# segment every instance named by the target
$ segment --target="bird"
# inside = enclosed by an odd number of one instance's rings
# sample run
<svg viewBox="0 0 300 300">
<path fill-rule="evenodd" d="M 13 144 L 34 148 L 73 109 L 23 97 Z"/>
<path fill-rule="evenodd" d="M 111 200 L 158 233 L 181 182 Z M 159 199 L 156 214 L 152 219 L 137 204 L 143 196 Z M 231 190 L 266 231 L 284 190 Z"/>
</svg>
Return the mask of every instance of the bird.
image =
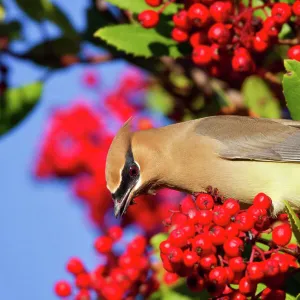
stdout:
<svg viewBox="0 0 300 300">
<path fill-rule="evenodd" d="M 111 194 L 114 204 L 114 213 L 116 217 L 122 217 L 137 196 L 144 194 L 155 194 L 160 188 L 168 188 L 187 193 L 193 194 L 205 191 L 208 186 L 216 187 L 222 196 L 234 198 L 250 206 L 256 194 L 262 192 L 268 195 L 272 200 L 274 216 L 285 209 L 285 200 L 297 211 L 300 207 L 300 122 L 291 120 L 258 118 L 244 116 L 226 115 L 217 115 L 176 123 L 162 127 L 133 131 L 132 127 L 133 119 L 131 118 L 120 128 L 110 145 L 106 159 L 105 174 L 107 187 Z"/>
</svg>

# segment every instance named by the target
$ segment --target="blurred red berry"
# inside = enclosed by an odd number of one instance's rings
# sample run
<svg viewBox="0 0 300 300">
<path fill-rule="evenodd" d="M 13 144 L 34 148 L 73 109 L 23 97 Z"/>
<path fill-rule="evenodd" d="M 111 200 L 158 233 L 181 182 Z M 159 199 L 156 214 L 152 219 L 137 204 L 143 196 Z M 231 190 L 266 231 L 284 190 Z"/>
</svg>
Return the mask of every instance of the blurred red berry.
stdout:
<svg viewBox="0 0 300 300">
<path fill-rule="evenodd" d="M 62 297 L 67 297 L 71 295 L 72 291 L 72 289 L 70 283 L 66 281 L 58 281 L 55 285 L 54 289 L 57 296 Z"/>
</svg>

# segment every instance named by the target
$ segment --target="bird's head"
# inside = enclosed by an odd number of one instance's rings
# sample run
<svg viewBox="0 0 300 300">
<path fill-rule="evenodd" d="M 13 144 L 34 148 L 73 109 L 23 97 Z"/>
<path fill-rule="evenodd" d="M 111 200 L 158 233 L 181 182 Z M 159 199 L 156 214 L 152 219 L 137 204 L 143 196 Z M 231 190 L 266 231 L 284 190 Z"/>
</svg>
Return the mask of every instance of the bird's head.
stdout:
<svg viewBox="0 0 300 300">
<path fill-rule="evenodd" d="M 116 217 L 121 216 L 125 213 L 129 205 L 138 194 L 139 183 L 140 179 L 140 166 L 134 155 L 132 147 L 132 137 L 133 133 L 131 131 L 131 119 L 129 119 L 118 132 L 113 141 L 108 152 L 106 163 L 106 171 L 105 169 L 107 187 L 111 192 L 114 203 L 114 213 Z"/>
</svg>

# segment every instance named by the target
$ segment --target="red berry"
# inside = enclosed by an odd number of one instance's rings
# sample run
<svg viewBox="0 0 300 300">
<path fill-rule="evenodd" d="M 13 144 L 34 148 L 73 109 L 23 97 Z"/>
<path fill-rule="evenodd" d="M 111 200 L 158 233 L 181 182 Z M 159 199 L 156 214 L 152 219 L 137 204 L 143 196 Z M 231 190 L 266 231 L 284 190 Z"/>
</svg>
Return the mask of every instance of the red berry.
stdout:
<svg viewBox="0 0 300 300">
<path fill-rule="evenodd" d="M 218 260 L 217 262 L 217 257 L 213 254 L 209 254 L 211 255 L 203 256 L 199 261 L 199 265 L 200 265 L 202 269 L 207 270 L 211 270 L 213 268 L 217 266 Z"/>
<path fill-rule="evenodd" d="M 171 33 L 171 35 L 173 39 L 174 40 L 180 43 L 187 41 L 189 38 L 189 36 L 187 32 L 179 28 L 174 28 Z"/>
<path fill-rule="evenodd" d="M 272 238 L 273 242 L 279 246 L 283 246 L 287 245 L 290 241 L 292 236 L 292 231 L 290 225 L 285 223 L 285 224 L 280 225 L 275 227 L 273 230 L 272 234 Z"/>
<path fill-rule="evenodd" d="M 232 257 L 241 256 L 241 254 L 244 249 L 243 241 L 240 239 L 236 237 L 234 237 L 229 239 L 224 243 L 223 247 L 225 252 L 227 256 Z"/>
<path fill-rule="evenodd" d="M 208 210 L 212 209 L 214 205 L 214 201 L 211 195 L 205 193 L 201 193 L 197 195 L 196 201 L 196 205 L 197 205 L 199 209 L 204 210 Z"/>
<path fill-rule="evenodd" d="M 185 215 L 181 213 L 174 213 L 172 217 L 171 218 L 171 223 L 174 225 L 178 225 L 180 227 L 184 225 L 188 221 L 188 217 Z"/>
<path fill-rule="evenodd" d="M 289 261 L 290 261 L 288 257 L 284 254 L 278 253 L 274 254 L 271 257 L 272 260 L 276 260 L 277 261 L 279 265 L 279 269 L 281 273 L 284 273 L 288 271 L 289 269 Z"/>
<path fill-rule="evenodd" d="M 273 16 L 271 17 L 266 18 L 263 24 L 263 30 L 271 37 L 277 38 L 279 33 L 281 29 L 281 25 L 278 24 Z"/>
<path fill-rule="evenodd" d="M 287 22 L 290 18 L 292 13 L 291 7 L 286 3 L 275 3 L 272 9 L 272 15 L 277 23 L 281 25 L 282 25 Z"/>
<path fill-rule="evenodd" d="M 258 208 L 257 206 L 253 205 L 251 205 L 248 209 L 247 211 L 249 215 L 250 214 L 253 217 L 255 221 L 259 221 L 262 217 L 267 216 L 267 210 L 262 208 Z"/>
<path fill-rule="evenodd" d="M 226 211 L 224 207 L 222 206 L 218 206 L 214 208 L 213 218 L 213 222 L 217 225 L 225 227 L 226 226 L 230 223 L 231 217 Z"/>
<path fill-rule="evenodd" d="M 183 261 L 185 266 L 189 267 L 193 267 L 196 262 L 197 262 L 199 258 L 196 252 L 188 250 L 185 250 L 183 254 Z"/>
<path fill-rule="evenodd" d="M 295 45 L 297 46 L 294 46 L 290 48 L 289 49 L 287 53 L 287 55 L 289 59 L 293 59 L 299 61 L 300 61 L 300 45 Z"/>
<path fill-rule="evenodd" d="M 213 245 L 218 246 L 224 244 L 224 243 L 226 239 L 226 233 L 224 228 L 220 226 L 214 225 L 216 226 L 211 227 L 208 233 L 211 240 L 213 244 Z"/>
<path fill-rule="evenodd" d="M 180 263 L 183 259 L 183 253 L 181 249 L 176 247 L 173 247 L 170 252 L 169 251 L 168 257 L 171 263 Z"/>
<path fill-rule="evenodd" d="M 98 238 L 97 238 L 94 244 L 95 249 L 99 252 L 99 253 L 104 254 L 111 252 L 112 248 L 113 242 L 111 238 L 106 236 L 102 236 Z"/>
<path fill-rule="evenodd" d="M 179 278 L 179 276 L 177 274 L 173 273 L 166 272 L 164 275 L 164 279 L 163 277 L 164 283 L 167 283 L 165 284 L 170 285 L 176 282 Z"/>
<path fill-rule="evenodd" d="M 244 212 L 239 214 L 238 214 L 235 219 L 235 223 L 238 225 L 238 229 L 245 232 L 251 230 L 254 226 L 255 221 L 253 217 L 253 216 L 246 212 Z"/>
<path fill-rule="evenodd" d="M 221 57 L 220 56 L 220 45 L 216 44 L 212 44 L 211 47 L 212 59 L 215 61 L 220 61 Z"/>
<path fill-rule="evenodd" d="M 211 210 L 200 210 L 199 213 L 199 217 L 198 224 L 203 225 L 209 225 L 212 221 L 213 218 L 213 214 Z"/>
<path fill-rule="evenodd" d="M 225 229 L 226 236 L 229 238 L 233 237 L 237 237 L 239 235 L 239 231 L 238 226 L 236 223 L 230 223 Z"/>
<path fill-rule="evenodd" d="M 250 54 L 238 53 L 236 54 L 235 54 L 232 60 L 232 67 L 234 71 L 241 72 L 248 72 L 251 70 L 253 63 L 252 65 L 252 60 Z"/>
<path fill-rule="evenodd" d="M 217 267 L 213 269 L 212 269 L 209 274 L 209 280 L 214 283 L 218 285 L 224 285 L 227 281 L 227 273 L 224 267 Z"/>
<path fill-rule="evenodd" d="M 173 16 L 173 21 L 176 27 L 186 31 L 190 29 L 191 26 L 190 21 L 188 17 L 188 14 L 186 10 L 182 10 Z"/>
<path fill-rule="evenodd" d="M 85 271 L 84 266 L 81 260 L 75 257 L 69 260 L 66 267 L 69 272 L 75 275 L 77 275 L 84 272 Z"/>
<path fill-rule="evenodd" d="M 175 229 L 170 233 L 169 240 L 172 245 L 172 246 L 181 248 L 185 246 L 186 246 L 188 238 L 186 232 L 182 229 Z"/>
<path fill-rule="evenodd" d="M 137 256 L 141 255 L 145 252 L 147 244 L 145 237 L 141 236 L 137 236 L 128 244 L 127 249 L 128 253 L 132 255 L 137 255 Z"/>
<path fill-rule="evenodd" d="M 162 0 L 145 0 L 145 1 L 149 6 L 156 7 L 160 6 L 162 4 Z"/>
<path fill-rule="evenodd" d="M 237 257 L 231 258 L 229 261 L 229 267 L 235 272 L 241 272 L 245 270 L 246 268 L 246 263 L 245 263 L 243 258 L 239 256 Z"/>
<path fill-rule="evenodd" d="M 247 267 L 247 276 L 248 276 L 250 280 L 255 281 L 259 281 L 263 279 L 264 277 L 264 263 L 258 262 L 251 262 Z"/>
<path fill-rule="evenodd" d="M 253 203 L 254 206 L 259 208 L 266 209 L 266 210 L 270 209 L 272 205 L 272 201 L 270 197 L 263 193 L 260 193 L 255 196 Z"/>
<path fill-rule="evenodd" d="M 267 50 L 267 49 L 270 45 L 269 41 L 269 37 L 266 31 L 264 30 L 259 30 L 261 31 L 257 32 L 253 39 L 253 41 L 252 45 L 253 49 L 257 52 L 263 52 Z"/>
<path fill-rule="evenodd" d="M 89 300 L 91 299 L 90 292 L 87 290 L 83 289 L 81 290 L 76 294 L 75 299 L 76 300 Z"/>
<path fill-rule="evenodd" d="M 212 56 L 211 58 L 212 53 L 211 52 L 211 48 L 208 46 L 202 45 L 198 45 L 200 46 L 195 47 L 192 54 L 192 58 L 195 64 L 200 65 L 206 65 L 211 62 Z"/>
<path fill-rule="evenodd" d="M 91 279 L 89 274 L 87 273 L 82 273 L 78 275 L 77 276 L 75 282 L 76 286 L 81 289 L 89 289 L 91 286 Z"/>
<path fill-rule="evenodd" d="M 159 15 L 156 11 L 150 10 L 145 10 L 138 15 L 138 19 L 141 24 L 144 28 L 151 28 L 156 27 L 159 21 Z"/>
<path fill-rule="evenodd" d="M 298 0 L 295 2 L 294 3 L 292 7 L 292 9 L 293 13 L 297 16 L 300 16 L 300 1 Z"/>
<path fill-rule="evenodd" d="M 227 267 L 226 266 L 225 270 L 227 274 L 227 284 L 229 283 L 233 283 L 233 282 L 235 275 L 235 274 L 231 268 Z"/>
<path fill-rule="evenodd" d="M 207 36 L 205 32 L 203 31 L 198 31 L 198 32 L 191 34 L 190 39 L 189 41 L 192 47 L 194 48 L 201 45 L 202 44 L 206 43 L 207 39 Z"/>
<path fill-rule="evenodd" d="M 72 289 L 70 283 L 66 281 L 58 281 L 55 285 L 54 289 L 57 296 L 62 297 L 67 297 L 71 295 Z"/>
<path fill-rule="evenodd" d="M 181 201 L 180 206 L 180 211 L 185 214 L 189 212 L 190 209 L 195 209 L 196 207 L 195 201 L 189 196 L 187 196 Z"/>
<path fill-rule="evenodd" d="M 264 300 L 285 300 L 286 298 L 286 296 L 285 291 L 278 289 L 271 289 L 267 287 L 267 288 L 264 289 L 261 295 L 261 299 Z"/>
<path fill-rule="evenodd" d="M 171 243 L 167 240 L 160 243 L 160 252 L 164 254 L 168 254 L 170 251 L 172 247 Z"/>
<path fill-rule="evenodd" d="M 246 295 L 250 295 L 256 291 L 257 284 L 253 282 L 248 278 L 247 277 L 243 277 L 239 283 L 239 290 L 242 294 Z"/>
<path fill-rule="evenodd" d="M 112 240 L 116 241 L 120 239 L 121 239 L 121 238 L 123 234 L 123 229 L 119 226 L 113 226 L 108 230 L 108 234 L 112 239 Z"/>
<path fill-rule="evenodd" d="M 204 288 L 205 287 L 205 283 L 203 278 L 195 274 L 193 274 L 187 277 L 187 285 L 191 291 L 197 292 L 201 292 Z"/>
<path fill-rule="evenodd" d="M 188 12 L 188 16 L 189 18 L 192 22 L 194 26 L 198 27 L 202 27 L 206 25 L 209 19 L 209 11 L 205 5 L 199 3 L 195 3 L 189 8 Z"/>
<path fill-rule="evenodd" d="M 189 238 L 193 238 L 195 235 L 195 229 L 194 224 L 188 224 L 183 227 L 182 228 L 185 232 L 188 238 L 189 240 Z"/>
<path fill-rule="evenodd" d="M 234 300 L 247 300 L 247 297 L 239 292 L 234 292 L 231 296 L 231 298 L 229 299 Z"/>
<path fill-rule="evenodd" d="M 212 43 L 215 43 L 223 46 L 227 44 L 229 41 L 231 36 L 230 31 L 227 27 L 227 26 L 222 23 L 217 23 L 210 27 L 210 28 L 208 32 L 208 36 Z"/>
<path fill-rule="evenodd" d="M 232 216 L 239 212 L 240 210 L 240 206 L 238 201 L 234 199 L 230 198 L 228 199 L 224 202 L 223 206 L 225 210 L 228 213 Z"/>
<path fill-rule="evenodd" d="M 263 265 L 264 269 L 264 273 L 265 275 L 270 277 L 278 275 L 280 271 L 279 264 L 277 260 L 269 259 L 265 261 L 264 261 Z"/>
<path fill-rule="evenodd" d="M 197 235 L 193 240 L 193 251 L 194 251 L 199 255 L 211 252 L 213 247 L 211 240 L 207 235 Z"/>
<path fill-rule="evenodd" d="M 232 3 L 229 1 L 216 1 L 211 5 L 209 10 L 212 17 L 216 22 L 226 22 L 230 17 L 232 10 Z"/>
</svg>

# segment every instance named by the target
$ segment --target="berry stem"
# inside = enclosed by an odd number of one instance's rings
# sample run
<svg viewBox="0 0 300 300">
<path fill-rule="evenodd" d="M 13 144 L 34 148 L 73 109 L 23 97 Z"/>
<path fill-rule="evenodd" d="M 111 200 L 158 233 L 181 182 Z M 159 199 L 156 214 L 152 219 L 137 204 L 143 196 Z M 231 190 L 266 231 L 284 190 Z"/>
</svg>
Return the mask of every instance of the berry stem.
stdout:
<svg viewBox="0 0 300 300">
<path fill-rule="evenodd" d="M 165 3 L 164 4 L 158 11 L 158 14 L 161 14 L 168 6 L 176 1 L 177 0 L 170 0 Z"/>
</svg>

